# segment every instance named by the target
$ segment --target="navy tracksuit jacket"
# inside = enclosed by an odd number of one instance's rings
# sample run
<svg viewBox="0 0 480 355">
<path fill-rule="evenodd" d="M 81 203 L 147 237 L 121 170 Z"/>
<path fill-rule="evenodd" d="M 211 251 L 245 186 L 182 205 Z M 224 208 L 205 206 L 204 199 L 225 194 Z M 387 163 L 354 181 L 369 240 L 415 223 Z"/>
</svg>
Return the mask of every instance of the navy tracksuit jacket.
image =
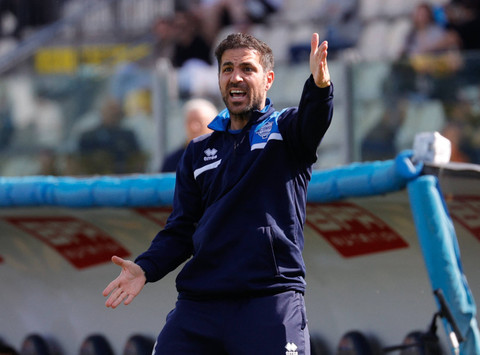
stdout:
<svg viewBox="0 0 480 355">
<path fill-rule="evenodd" d="M 312 165 L 317 159 L 316 151 L 330 123 L 333 112 L 333 86 L 321 89 L 317 87 L 312 76 L 306 81 L 298 108 L 289 108 L 276 112 L 269 99 L 264 110 L 254 112 L 249 122 L 239 134 L 229 132 L 229 110 L 222 111 L 208 126 L 215 132 L 194 139 L 187 148 L 177 170 L 173 210 L 164 229 L 154 238 L 149 249 L 134 261 L 144 269 L 148 283 L 158 280 L 187 260 L 176 281 L 180 299 L 208 299 L 275 294 L 289 290 L 305 292 L 305 267 L 302 255 L 304 243 L 303 230 L 306 214 L 307 185 L 311 177 Z"/>
</svg>

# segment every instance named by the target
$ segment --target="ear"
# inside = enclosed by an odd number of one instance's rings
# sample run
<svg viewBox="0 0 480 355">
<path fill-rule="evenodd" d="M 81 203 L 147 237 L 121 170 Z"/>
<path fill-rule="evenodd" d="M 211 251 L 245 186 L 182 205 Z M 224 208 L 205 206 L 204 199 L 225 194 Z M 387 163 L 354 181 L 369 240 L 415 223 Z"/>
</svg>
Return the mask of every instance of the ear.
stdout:
<svg viewBox="0 0 480 355">
<path fill-rule="evenodd" d="M 268 91 L 271 87 L 273 84 L 274 80 L 274 76 L 275 76 L 273 71 L 270 71 L 266 73 L 266 91 Z"/>
</svg>

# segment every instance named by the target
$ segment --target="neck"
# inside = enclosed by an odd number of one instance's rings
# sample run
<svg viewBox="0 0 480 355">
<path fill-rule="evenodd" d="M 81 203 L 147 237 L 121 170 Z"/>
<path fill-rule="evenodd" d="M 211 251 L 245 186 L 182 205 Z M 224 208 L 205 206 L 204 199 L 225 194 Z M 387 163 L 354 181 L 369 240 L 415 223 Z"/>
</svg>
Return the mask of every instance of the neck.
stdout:
<svg viewBox="0 0 480 355">
<path fill-rule="evenodd" d="M 233 115 L 230 117 L 230 121 L 231 129 L 236 130 L 240 130 L 244 128 L 248 122 L 249 120 L 249 116 L 245 115 Z"/>
</svg>

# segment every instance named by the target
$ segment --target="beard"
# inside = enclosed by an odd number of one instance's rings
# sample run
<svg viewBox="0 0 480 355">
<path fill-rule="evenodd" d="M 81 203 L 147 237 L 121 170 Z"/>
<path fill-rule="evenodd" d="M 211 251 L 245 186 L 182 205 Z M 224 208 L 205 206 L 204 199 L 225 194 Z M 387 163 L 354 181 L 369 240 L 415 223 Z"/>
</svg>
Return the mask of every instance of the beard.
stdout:
<svg viewBox="0 0 480 355">
<path fill-rule="evenodd" d="M 261 108 L 263 103 L 264 103 L 264 99 L 258 95 L 254 95 L 250 98 L 246 104 L 238 104 L 229 102 L 230 97 L 229 90 L 237 86 L 231 86 L 225 92 L 222 96 L 223 101 L 229 112 L 231 118 L 237 120 L 248 121 L 250 117 L 252 112 Z M 247 95 L 248 97 L 248 90 Z"/>
</svg>

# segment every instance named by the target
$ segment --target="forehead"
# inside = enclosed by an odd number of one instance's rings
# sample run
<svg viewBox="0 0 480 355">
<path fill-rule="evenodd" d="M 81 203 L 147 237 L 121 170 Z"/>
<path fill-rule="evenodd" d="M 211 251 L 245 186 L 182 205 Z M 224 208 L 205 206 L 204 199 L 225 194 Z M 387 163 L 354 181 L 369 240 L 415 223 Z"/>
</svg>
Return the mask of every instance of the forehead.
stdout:
<svg viewBox="0 0 480 355">
<path fill-rule="evenodd" d="M 235 49 L 229 49 L 224 52 L 222 56 L 221 65 L 229 64 L 238 65 L 245 63 L 256 64 L 260 65 L 260 55 L 257 50 L 246 48 L 237 48 Z"/>
</svg>

